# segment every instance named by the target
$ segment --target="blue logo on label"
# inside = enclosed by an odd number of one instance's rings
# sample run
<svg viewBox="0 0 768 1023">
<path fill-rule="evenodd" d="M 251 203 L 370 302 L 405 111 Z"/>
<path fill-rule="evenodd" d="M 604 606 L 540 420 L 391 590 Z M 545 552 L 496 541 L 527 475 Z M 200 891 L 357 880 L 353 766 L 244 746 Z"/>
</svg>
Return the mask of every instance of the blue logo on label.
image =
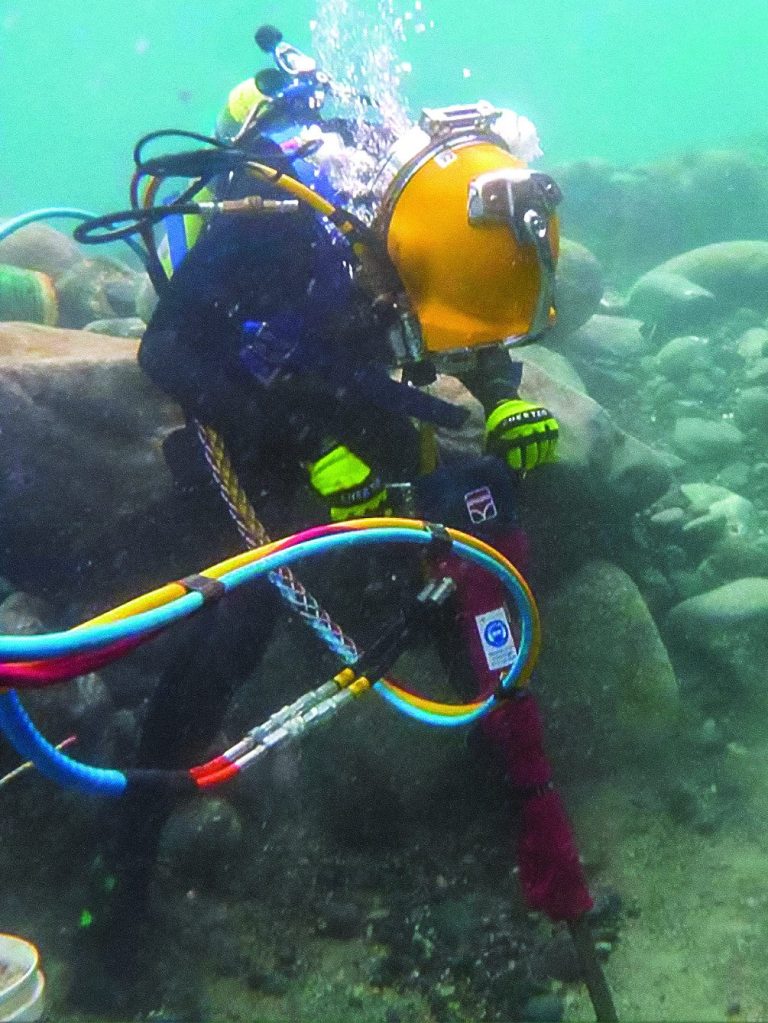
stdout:
<svg viewBox="0 0 768 1023">
<path fill-rule="evenodd" d="M 488 623 L 484 630 L 484 638 L 488 645 L 495 648 L 501 648 L 508 642 L 510 633 L 507 624 L 502 620 L 498 619 Z"/>
</svg>

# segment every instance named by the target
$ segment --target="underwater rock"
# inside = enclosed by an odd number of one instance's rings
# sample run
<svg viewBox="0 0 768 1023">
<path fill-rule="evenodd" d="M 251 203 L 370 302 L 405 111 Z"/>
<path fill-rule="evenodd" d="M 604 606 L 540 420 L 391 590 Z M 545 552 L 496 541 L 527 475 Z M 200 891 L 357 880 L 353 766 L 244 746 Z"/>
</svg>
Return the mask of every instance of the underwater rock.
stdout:
<svg viewBox="0 0 768 1023">
<path fill-rule="evenodd" d="M 674 606 L 668 615 L 667 624 L 674 633 L 693 643 L 701 643 L 712 630 L 720 630 L 726 627 L 758 622 L 763 627 L 768 620 L 768 578 L 752 577 L 735 580 L 708 592 L 696 595 Z"/>
<path fill-rule="evenodd" d="M 746 430 L 757 428 L 763 431 L 768 425 L 768 387 L 758 386 L 741 389 L 736 397 L 733 407 L 734 417 L 739 426 Z"/>
<path fill-rule="evenodd" d="M 710 552 L 697 569 L 697 577 L 701 583 L 695 591 L 699 593 L 705 592 L 719 585 L 742 578 L 768 576 L 768 538 L 761 529 L 739 532 L 726 531 L 716 540 Z M 694 596 L 692 592 L 685 596 Z"/>
<path fill-rule="evenodd" d="M 560 438 L 557 463 L 546 469 L 550 487 L 562 499 L 563 493 L 575 498 L 577 493 L 583 497 L 596 496 L 599 507 L 612 508 L 608 514 L 615 515 L 617 507 L 627 510 L 635 510 L 646 506 L 667 489 L 677 462 L 674 458 L 659 453 L 620 429 L 600 405 L 587 396 L 555 381 L 537 366 L 526 364 L 519 393 L 526 399 L 540 402 L 552 411 L 560 423 Z"/>
<path fill-rule="evenodd" d="M 0 604 L 0 634 L 31 635 L 44 632 L 44 621 L 46 610 L 46 606 L 44 602 L 23 591 L 15 591 L 8 595 Z"/>
<path fill-rule="evenodd" d="M 43 273 L 7 265 L 0 265 L 0 321 L 23 321 L 55 326 L 58 319 L 58 300 L 54 284 L 50 277 Z"/>
<path fill-rule="evenodd" d="M 557 318 L 554 328 L 547 334 L 546 341 L 555 345 L 585 323 L 599 308 L 604 289 L 602 269 L 597 259 L 585 246 L 566 238 L 561 238 L 559 255 L 556 272 L 556 298 Z"/>
<path fill-rule="evenodd" d="M 716 421 L 693 417 L 682 417 L 676 420 L 672 440 L 674 447 L 686 458 L 695 461 L 718 463 L 725 462 L 737 455 L 744 441 L 744 434 L 731 423 L 720 420 Z"/>
<path fill-rule="evenodd" d="M 768 241 L 739 240 L 722 242 L 697 248 L 670 259 L 652 272 L 679 276 L 715 296 L 718 304 L 732 308 L 745 307 L 763 312 L 768 310 Z"/>
<path fill-rule="evenodd" d="M 708 528 L 713 524 L 732 535 L 751 533 L 758 529 L 757 509 L 751 501 L 721 486 L 703 483 L 681 484 L 680 491 L 689 501 L 687 520 L 683 527 L 683 532 L 694 532 Z"/>
<path fill-rule="evenodd" d="M 239 850 L 242 842 L 242 825 L 236 810 L 228 801 L 218 798 L 203 798 L 198 796 L 173 811 L 163 827 L 159 842 L 158 859 L 179 885 L 194 883 L 209 886 Z"/>
<path fill-rule="evenodd" d="M 111 259 L 84 259 L 69 269 L 57 282 L 59 302 L 59 321 L 62 327 L 78 329 L 95 320 L 134 316 L 136 312 L 136 297 L 142 278 L 135 272 L 123 264 Z"/>
<path fill-rule="evenodd" d="M 77 754 L 86 758 L 102 755 L 106 744 L 106 732 L 113 710 L 113 702 L 107 686 L 97 673 L 90 673 L 71 680 L 66 686 L 53 686 L 26 692 L 24 698 L 25 706 L 43 732 L 62 738 L 70 734 L 77 735 Z"/>
<path fill-rule="evenodd" d="M 656 366 L 661 374 L 673 381 L 685 380 L 693 369 L 706 369 L 710 352 L 708 339 L 697 335 L 686 335 L 673 338 L 665 343 L 655 356 Z"/>
<path fill-rule="evenodd" d="M 70 585 L 100 559 L 107 574 L 114 574 L 113 560 L 125 539 L 125 523 L 168 497 L 174 489 L 161 452 L 162 438 L 180 422 L 177 407 L 152 386 L 136 364 L 136 342 L 116 343 L 111 337 L 26 324 L 0 324 L 0 524 L 4 539 L 3 571 L 17 582 L 33 579 L 36 591 L 46 579 L 50 584 L 68 568 Z M 95 557 L 98 550 L 110 550 L 109 561 Z"/>
<path fill-rule="evenodd" d="M 655 334 L 664 337 L 676 332 L 694 331 L 704 328 L 712 321 L 716 308 L 716 300 L 713 293 L 690 280 L 681 273 L 668 270 L 667 265 L 653 270 L 640 277 L 629 292 L 627 305 L 631 314 L 639 318 Z"/>
<path fill-rule="evenodd" d="M 682 528 L 685 518 L 685 514 L 682 508 L 676 507 L 666 508 L 652 514 L 649 519 L 649 523 L 654 527 L 662 531 L 670 531 L 675 532 Z"/>
<path fill-rule="evenodd" d="M 530 998 L 525 1004 L 522 1011 L 522 1018 L 528 1023 L 559 1023 L 563 1018 L 565 1010 L 565 1003 L 559 995 L 553 994 L 537 995 Z"/>
<path fill-rule="evenodd" d="M 722 486 L 731 491 L 739 493 L 749 486 L 749 482 L 751 473 L 751 465 L 745 461 L 736 461 L 729 464 L 719 471 L 714 481 L 715 484 Z"/>
<path fill-rule="evenodd" d="M 592 248 L 611 277 L 622 282 L 631 273 L 648 269 L 682 250 L 735 238 L 760 238 L 768 236 L 768 168 L 762 154 L 736 148 L 728 150 L 707 150 L 630 168 L 617 168 L 604 161 L 578 161 L 554 169 L 553 173 L 567 198 L 562 211 L 563 231 Z"/>
<path fill-rule="evenodd" d="M 531 363 L 537 366 L 558 382 L 566 386 L 585 394 L 587 391 L 584 383 L 576 370 L 566 357 L 559 352 L 540 344 L 531 344 L 514 351 L 512 358 L 524 364 Z"/>
<path fill-rule="evenodd" d="M 768 354 L 768 331 L 763 327 L 749 327 L 738 339 L 736 346 L 739 355 L 747 361 L 754 361 Z"/>
<path fill-rule="evenodd" d="M 147 274 L 142 274 L 137 290 L 136 296 L 135 309 L 136 315 L 146 323 L 149 323 L 158 301 L 158 296 L 152 284 L 151 280 Z"/>
<path fill-rule="evenodd" d="M 768 382 L 768 358 L 762 356 L 753 360 L 744 371 L 744 378 L 746 382 L 753 383 L 757 383 Z"/>
<path fill-rule="evenodd" d="M 83 326 L 84 330 L 112 337 L 138 339 L 142 337 L 146 329 L 146 323 L 138 317 L 117 318 L 96 320 Z"/>
<path fill-rule="evenodd" d="M 83 259 L 82 250 L 70 236 L 47 225 L 40 223 L 34 223 L 21 228 L 0 242 L 0 262 L 46 274 L 55 281 L 70 268 Z"/>
<path fill-rule="evenodd" d="M 568 355 L 572 354 L 587 360 L 598 358 L 609 358 L 622 363 L 629 359 L 639 358 L 648 351 L 648 343 L 641 331 L 642 320 L 619 316 L 595 314 L 587 322 L 564 341 L 562 350 Z"/>
<path fill-rule="evenodd" d="M 356 903 L 336 898 L 332 896 L 324 902 L 319 911 L 318 930 L 329 937 L 344 940 L 349 940 L 355 937 L 361 932 L 364 921 L 363 913 Z"/>
<path fill-rule="evenodd" d="M 533 474 L 542 501 L 551 493 L 551 500 L 560 505 L 564 492 L 580 507 L 586 500 L 593 514 L 615 515 L 617 505 L 627 512 L 644 508 L 667 490 L 674 470 L 681 464 L 676 457 L 658 452 L 621 430 L 599 404 L 586 395 L 559 381 L 531 360 L 524 363 L 520 395 L 527 400 L 539 402 L 551 410 L 560 423 L 558 462 Z M 468 409 L 471 415 L 460 431 L 436 430 L 439 448 L 448 461 L 480 453 L 484 442 L 484 418 L 481 406 L 455 377 L 441 376 L 432 387 L 434 393 Z M 514 360 L 518 354 L 512 351 L 509 356 Z"/>
<path fill-rule="evenodd" d="M 602 762 L 608 750 L 616 759 L 635 755 L 638 747 L 661 742 L 678 721 L 680 707 L 677 681 L 665 648 L 645 601 L 631 578 L 617 566 L 603 561 L 590 561 L 566 578 L 552 595 L 542 600 L 542 618 L 547 637 L 538 667 L 542 692 L 562 728 L 567 729 L 567 723 L 579 722 L 578 733 L 562 740 L 577 759 L 593 763 Z"/>
</svg>

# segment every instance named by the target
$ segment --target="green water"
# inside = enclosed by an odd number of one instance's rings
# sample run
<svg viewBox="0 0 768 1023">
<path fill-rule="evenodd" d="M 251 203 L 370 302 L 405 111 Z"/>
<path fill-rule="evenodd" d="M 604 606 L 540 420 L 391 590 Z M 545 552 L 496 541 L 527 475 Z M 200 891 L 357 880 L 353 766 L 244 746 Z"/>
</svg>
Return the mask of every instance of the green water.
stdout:
<svg viewBox="0 0 768 1023">
<path fill-rule="evenodd" d="M 768 64 L 764 57 L 768 10 L 765 0 L 734 0 L 726 5 L 683 0 L 542 0 L 537 4 L 506 0 L 425 0 L 395 1 L 407 32 L 398 56 L 413 67 L 404 80 L 410 108 L 485 98 L 527 114 L 538 124 L 548 164 L 586 156 L 630 163 L 764 133 Z M 79 203 L 96 208 L 124 206 L 132 142 L 147 129 L 175 126 L 208 130 L 229 88 L 261 64 L 251 34 L 262 21 L 275 21 L 298 46 L 310 46 L 310 21 L 317 16 L 315 0 L 79 0 L 0 0 L 0 213 L 9 214 L 42 205 Z M 349 0 L 373 15 L 376 0 Z"/>
</svg>

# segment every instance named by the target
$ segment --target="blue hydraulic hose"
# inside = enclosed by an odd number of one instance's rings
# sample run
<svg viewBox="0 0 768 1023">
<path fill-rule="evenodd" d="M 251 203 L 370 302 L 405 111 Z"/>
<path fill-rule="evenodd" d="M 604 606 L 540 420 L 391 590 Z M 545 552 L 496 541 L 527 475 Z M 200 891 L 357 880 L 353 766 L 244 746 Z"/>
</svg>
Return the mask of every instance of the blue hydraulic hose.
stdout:
<svg viewBox="0 0 768 1023">
<path fill-rule="evenodd" d="M 127 778 L 121 771 L 91 767 L 74 760 L 60 752 L 45 739 L 36 728 L 21 704 L 15 692 L 0 693 L 0 728 L 22 757 L 33 762 L 40 773 L 58 784 L 94 795 L 119 796 L 123 793 L 127 785 Z"/>
<path fill-rule="evenodd" d="M 0 691 L 0 729 L 23 758 L 32 762 L 43 775 L 60 784 L 90 794 L 117 796 L 124 792 L 128 784 L 126 776 L 119 770 L 90 767 L 72 759 L 56 749 L 39 732 L 27 714 L 14 691 Z M 16 640 L 16 654 L 23 659 L 39 657 L 41 648 L 55 650 L 50 656 L 96 647 L 127 636 L 158 628 L 158 623 L 169 624 L 202 606 L 203 596 L 195 591 L 180 598 L 163 608 L 143 613 L 123 622 L 92 627 L 81 631 L 28 637 L 1 637 L 0 657 Z M 435 539 L 430 531 L 378 527 L 362 531 L 355 531 L 315 538 L 275 552 L 259 561 L 222 574 L 220 580 L 228 590 L 306 556 L 335 548 L 370 543 L 403 543 L 429 545 Z M 500 579 L 515 599 L 521 622 L 520 648 L 517 659 L 501 681 L 501 688 L 510 688 L 527 662 L 532 630 L 531 609 L 527 595 L 516 576 L 490 557 L 458 540 L 453 540 L 454 547 L 466 557 L 485 568 Z M 409 704 L 376 682 L 373 688 L 399 710 L 418 720 L 431 725 L 458 726 L 476 720 L 492 706 L 495 697 L 489 697 L 473 711 L 447 718 Z M 22 656 L 18 649 L 19 641 L 28 643 Z M 35 645 L 35 654 L 30 653 L 30 643 Z"/>
<path fill-rule="evenodd" d="M 33 660 L 50 658 L 97 649 L 123 639 L 132 638 L 164 628 L 200 609 L 205 601 L 202 595 L 195 590 L 161 607 L 125 619 L 81 629 L 33 636 L 0 636 L 0 661 Z M 273 553 L 258 561 L 224 573 L 219 580 L 229 591 L 275 569 L 307 557 L 340 547 L 347 547 L 370 543 L 404 543 L 426 545 L 434 541 L 431 533 L 397 528 L 375 528 L 362 531 L 354 531 L 315 538 Z M 528 602 L 515 577 L 486 554 L 455 540 L 454 545 L 463 555 L 494 574 L 514 593 L 521 620 L 521 656 L 530 636 L 532 624 Z M 511 686 L 522 668 L 525 658 L 520 656 L 502 681 L 503 688 Z"/>
<path fill-rule="evenodd" d="M 85 221 L 96 219 L 97 215 L 91 212 L 76 208 L 64 207 L 53 207 L 34 210 L 18 216 L 8 221 L 0 227 L 0 243 L 18 230 L 30 224 L 51 219 L 74 219 Z M 147 254 L 140 244 L 131 238 L 126 237 L 122 239 L 138 257 L 144 266 L 147 262 Z"/>
</svg>

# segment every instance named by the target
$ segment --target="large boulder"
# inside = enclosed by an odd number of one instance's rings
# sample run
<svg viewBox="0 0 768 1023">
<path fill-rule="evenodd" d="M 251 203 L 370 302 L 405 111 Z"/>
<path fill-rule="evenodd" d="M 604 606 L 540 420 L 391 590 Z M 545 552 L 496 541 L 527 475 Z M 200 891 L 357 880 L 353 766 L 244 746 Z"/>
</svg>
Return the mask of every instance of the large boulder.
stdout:
<svg viewBox="0 0 768 1023">
<path fill-rule="evenodd" d="M 562 735 L 558 747 L 565 753 L 578 747 L 577 762 L 591 761 L 596 769 L 608 768 L 619 759 L 635 759 L 639 749 L 657 748 L 680 723 L 680 707 L 677 681 L 665 648 L 649 610 L 631 578 L 617 566 L 600 560 L 585 563 L 544 600 L 541 607 L 544 641 L 536 681 Z"/>
<path fill-rule="evenodd" d="M 708 150 L 641 166 L 617 167 L 603 161 L 579 161 L 555 169 L 554 174 L 565 195 L 560 218 L 567 236 L 588 245 L 601 261 L 611 282 L 620 286 L 678 252 L 735 238 L 767 238 L 768 230 L 768 162 L 757 146 L 747 150 Z"/>
<path fill-rule="evenodd" d="M 736 240 L 717 243 L 690 250 L 669 260 L 657 269 L 666 273 L 677 275 L 714 294 L 718 302 L 734 309 L 740 307 L 768 311 L 768 242 L 757 240 Z"/>
<path fill-rule="evenodd" d="M 584 393 L 552 375 L 531 359 L 524 361 L 520 395 L 525 399 L 542 404 L 551 410 L 561 424 L 557 463 L 530 474 L 543 498 L 549 493 L 557 504 L 563 504 L 562 495 L 567 494 L 570 502 L 582 509 L 587 506 L 606 509 L 606 515 L 614 515 L 617 508 L 629 513 L 644 508 L 668 489 L 674 471 L 681 464 L 675 457 L 658 452 L 620 429 L 602 407 Z M 484 436 L 484 418 L 481 406 L 455 378 L 441 376 L 434 387 L 435 393 L 468 409 L 470 416 L 462 431 L 438 431 L 438 442 L 448 459 L 478 453 L 482 448 Z M 522 351 L 509 353 L 512 360 L 524 357 Z"/>
<path fill-rule="evenodd" d="M 140 274 L 115 259 L 96 258 L 82 260 L 70 268 L 56 282 L 59 310 L 59 324 L 64 327 L 79 329 L 94 321 L 135 316 L 138 296 L 145 282 L 145 275 Z"/>
<path fill-rule="evenodd" d="M 7 264 L 44 273 L 55 281 L 76 264 L 83 259 L 83 252 L 74 240 L 66 234 L 42 223 L 33 223 L 19 229 L 0 242 L 0 263 Z"/>
<path fill-rule="evenodd" d="M 0 332 L 0 522 L 2 570 L 16 582 L 40 592 L 40 581 L 66 583 L 54 577 L 66 571 L 71 578 L 86 574 L 101 557 L 107 572 L 131 535 L 128 525 L 171 495 L 172 483 L 161 450 L 162 439 L 179 421 L 179 410 L 144 377 L 136 362 L 137 343 L 94 334 L 18 323 L 1 323 Z"/>
<path fill-rule="evenodd" d="M 712 636 L 721 636 L 722 630 L 734 626 L 752 626 L 764 633 L 768 624 L 768 578 L 759 577 L 738 579 L 708 592 L 697 595 L 679 603 L 669 612 L 668 625 L 674 632 L 692 644 L 706 646 Z"/>
<path fill-rule="evenodd" d="M 602 269 L 596 258 L 584 245 L 562 237 L 556 273 L 556 290 L 557 320 L 555 326 L 547 336 L 547 343 L 557 343 L 585 323 L 598 309 L 604 292 Z"/>
<path fill-rule="evenodd" d="M 644 274 L 635 282 L 628 296 L 628 309 L 664 337 L 673 333 L 696 332 L 708 326 L 714 318 L 743 307 L 763 313 L 768 312 L 768 241 L 738 240 L 721 242 L 690 250 L 667 261 Z"/>
<path fill-rule="evenodd" d="M 672 270 L 666 264 L 641 276 L 630 291 L 627 304 L 628 310 L 662 338 L 676 332 L 693 331 L 705 328 L 713 319 L 717 310 L 717 300 L 712 292 L 690 280 L 681 272 Z"/>
<path fill-rule="evenodd" d="M 524 366 L 530 364 L 538 367 L 554 380 L 586 395 L 587 389 L 582 379 L 570 360 L 558 350 L 554 350 L 541 344 L 529 344 L 513 352 L 511 358 L 520 361 Z"/>
</svg>

